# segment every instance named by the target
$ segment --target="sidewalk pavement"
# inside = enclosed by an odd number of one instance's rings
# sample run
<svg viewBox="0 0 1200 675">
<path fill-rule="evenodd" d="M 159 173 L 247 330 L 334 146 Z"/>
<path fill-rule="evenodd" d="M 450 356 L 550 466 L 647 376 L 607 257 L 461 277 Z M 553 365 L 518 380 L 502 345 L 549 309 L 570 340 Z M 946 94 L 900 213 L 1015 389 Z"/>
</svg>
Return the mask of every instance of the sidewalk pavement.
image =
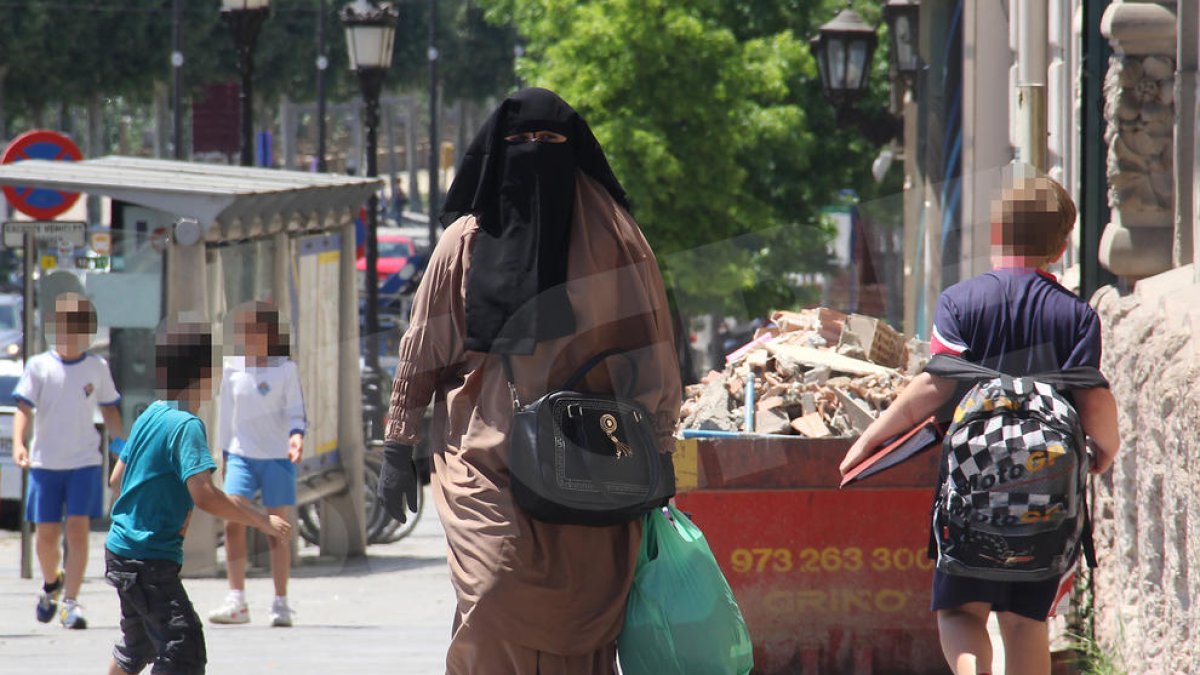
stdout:
<svg viewBox="0 0 1200 675">
<path fill-rule="evenodd" d="M 346 560 L 319 559 L 316 548 L 302 542 L 289 587 L 289 600 L 296 614 L 293 628 L 271 628 L 267 622 L 273 591 L 268 571 L 252 571 L 246 587 L 252 623 L 239 626 L 204 625 L 210 674 L 243 673 L 287 673 L 291 675 L 389 672 L 404 675 L 444 674 L 444 656 L 448 647 L 455 602 L 449 579 L 444 536 L 430 500 L 414 532 L 395 544 L 370 546 L 366 558 Z M 85 608 L 90 628 L 80 631 L 64 630 L 57 622 L 38 624 L 33 613 L 42 579 L 34 561 L 34 580 L 20 579 L 20 533 L 0 530 L 0 675 L 49 675 L 106 672 L 113 643 L 118 638 L 119 608 L 116 593 L 104 580 L 104 532 L 91 534 L 88 564 L 80 600 Z M 228 589 L 225 579 L 188 579 L 183 582 L 201 618 L 222 602 Z"/>
</svg>

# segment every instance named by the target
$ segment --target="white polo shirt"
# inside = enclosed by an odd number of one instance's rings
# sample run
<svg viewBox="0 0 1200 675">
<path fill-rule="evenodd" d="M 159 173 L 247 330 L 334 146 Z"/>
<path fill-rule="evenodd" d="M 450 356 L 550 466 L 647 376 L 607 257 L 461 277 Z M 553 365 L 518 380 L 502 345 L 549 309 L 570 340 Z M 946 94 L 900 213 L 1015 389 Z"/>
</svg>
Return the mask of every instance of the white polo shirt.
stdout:
<svg viewBox="0 0 1200 675">
<path fill-rule="evenodd" d="M 99 452 L 100 436 L 93 422 L 97 406 L 115 406 L 120 402 L 106 359 L 86 352 L 78 359 L 67 361 L 55 352 L 49 351 L 31 357 L 13 394 L 17 400 L 26 403 L 35 409 L 30 457 L 32 468 L 65 470 L 99 465 L 103 462 Z"/>
<path fill-rule="evenodd" d="M 250 366 L 242 356 L 225 359 L 220 395 L 218 440 L 221 450 L 253 459 L 287 459 L 289 435 L 296 432 L 305 433 L 306 421 L 298 367 L 294 362 L 284 357 L 270 357 L 266 366 Z"/>
</svg>

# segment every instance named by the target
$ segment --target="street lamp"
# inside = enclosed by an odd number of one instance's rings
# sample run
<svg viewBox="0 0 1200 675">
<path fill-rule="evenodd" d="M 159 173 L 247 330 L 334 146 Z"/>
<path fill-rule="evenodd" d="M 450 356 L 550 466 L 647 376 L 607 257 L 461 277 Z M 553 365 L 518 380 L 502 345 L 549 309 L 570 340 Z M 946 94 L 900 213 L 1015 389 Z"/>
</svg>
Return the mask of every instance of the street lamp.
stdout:
<svg viewBox="0 0 1200 675">
<path fill-rule="evenodd" d="M 820 27 L 818 37 L 812 41 L 812 47 L 817 60 L 825 97 L 839 109 L 847 107 L 864 94 L 869 82 L 869 73 L 873 54 L 877 41 L 875 29 L 863 21 L 859 15 L 850 8 L 845 8 L 834 19 Z"/>
<path fill-rule="evenodd" d="M 262 25 L 270 13 L 269 0 L 222 0 L 222 19 L 229 25 L 234 37 L 239 57 L 239 71 L 241 78 L 240 98 L 241 108 L 241 166 L 249 166 L 253 165 L 252 118 L 252 83 L 254 70 L 253 57 L 258 36 Z"/>
<path fill-rule="evenodd" d="M 873 144 L 883 145 L 900 135 L 902 125 L 898 119 L 886 111 L 861 112 L 852 105 L 867 92 L 872 60 L 877 41 L 875 29 L 863 21 L 857 13 L 847 7 L 832 20 L 820 27 L 818 36 L 809 42 L 817 62 L 825 98 L 835 106 L 838 123 L 855 128 Z"/>
<path fill-rule="evenodd" d="M 920 60 L 918 47 L 920 6 L 918 0 L 889 0 L 884 8 L 884 17 L 889 29 L 889 42 L 890 58 L 897 74 L 902 77 L 910 87 L 914 85 L 920 66 Z"/>
<path fill-rule="evenodd" d="M 366 148 L 366 177 L 377 177 L 377 129 L 379 122 L 379 99 L 383 83 L 391 64 L 398 13 L 390 3 L 376 4 L 367 0 L 357 0 L 340 11 L 340 18 L 345 30 L 351 68 L 356 71 L 365 105 Z M 382 376 L 379 364 L 378 277 L 378 194 L 372 191 L 367 210 L 365 253 L 365 272 L 366 302 L 364 319 L 367 351 L 363 376 L 363 389 L 367 402 L 364 406 L 364 415 L 370 422 L 372 433 L 378 436 L 382 432 L 383 411 L 380 393 Z"/>
</svg>

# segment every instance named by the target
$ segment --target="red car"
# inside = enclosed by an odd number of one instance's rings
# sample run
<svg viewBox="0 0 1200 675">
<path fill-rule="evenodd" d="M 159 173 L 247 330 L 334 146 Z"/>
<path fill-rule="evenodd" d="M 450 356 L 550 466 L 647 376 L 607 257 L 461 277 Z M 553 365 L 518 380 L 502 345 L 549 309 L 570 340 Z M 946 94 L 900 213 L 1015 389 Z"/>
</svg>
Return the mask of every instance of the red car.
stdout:
<svg viewBox="0 0 1200 675">
<path fill-rule="evenodd" d="M 379 255 L 377 265 L 378 280 L 382 281 L 388 277 L 399 272 L 416 252 L 415 245 L 411 237 L 400 235 L 390 235 L 380 234 L 378 238 Z M 365 255 L 356 260 L 356 269 L 360 272 L 366 271 Z"/>
</svg>

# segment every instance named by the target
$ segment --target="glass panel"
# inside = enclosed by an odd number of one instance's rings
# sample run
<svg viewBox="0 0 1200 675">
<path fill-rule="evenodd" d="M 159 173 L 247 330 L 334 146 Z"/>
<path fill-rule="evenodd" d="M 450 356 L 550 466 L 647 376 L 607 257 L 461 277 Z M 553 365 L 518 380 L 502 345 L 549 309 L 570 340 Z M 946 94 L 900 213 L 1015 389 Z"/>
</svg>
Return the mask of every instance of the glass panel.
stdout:
<svg viewBox="0 0 1200 675">
<path fill-rule="evenodd" d="M 916 69 L 916 36 L 910 16 L 900 15 L 895 19 L 893 43 L 896 49 L 897 66 L 901 71 L 910 72 Z"/>
<path fill-rule="evenodd" d="M 830 71 L 829 88 L 835 91 L 845 91 L 847 83 L 845 44 L 841 40 L 835 39 L 827 41 L 828 58 Z"/>
<path fill-rule="evenodd" d="M 164 262 L 167 238 L 175 219 L 173 215 L 152 209 L 114 202 L 112 208 L 113 220 L 111 270 L 109 274 L 89 274 L 86 280 L 87 291 L 96 308 L 99 327 L 97 343 L 105 330 L 110 330 L 109 361 L 115 383 L 121 395 L 121 412 L 125 429 L 129 430 L 140 413 L 157 398 L 156 385 L 154 334 L 163 317 L 165 285 Z"/>
<path fill-rule="evenodd" d="M 823 87 L 829 88 L 832 84 L 829 79 L 828 58 L 827 44 L 819 44 L 816 50 L 819 73 L 820 79 Z"/>
<path fill-rule="evenodd" d="M 865 72 L 868 47 L 866 40 L 854 40 L 851 44 L 847 68 L 845 86 L 848 91 L 862 90 L 865 84 Z"/>
<path fill-rule="evenodd" d="M 274 259 L 276 252 L 271 240 L 250 241 L 215 249 L 216 264 L 210 265 L 210 275 L 219 274 L 219 283 L 210 277 L 210 288 L 220 291 L 220 301 L 211 307 L 214 324 L 223 324 L 225 316 L 240 304 L 255 300 L 277 302 L 274 278 Z"/>
<path fill-rule="evenodd" d="M 347 41 L 350 52 L 351 64 L 352 68 L 375 67 L 390 65 L 391 57 L 391 38 L 394 31 L 382 26 L 360 25 L 351 26 L 346 29 Z"/>
</svg>

